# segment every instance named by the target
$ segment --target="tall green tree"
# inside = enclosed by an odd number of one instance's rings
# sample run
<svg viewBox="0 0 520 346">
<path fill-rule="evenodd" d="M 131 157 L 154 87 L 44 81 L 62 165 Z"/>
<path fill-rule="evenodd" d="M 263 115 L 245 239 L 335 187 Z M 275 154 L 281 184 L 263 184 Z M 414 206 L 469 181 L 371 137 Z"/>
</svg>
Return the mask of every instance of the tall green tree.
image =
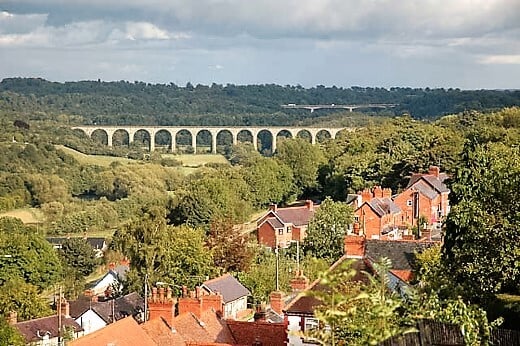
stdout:
<svg viewBox="0 0 520 346">
<path fill-rule="evenodd" d="M 60 254 L 62 257 L 65 264 L 73 268 L 83 275 L 86 276 L 93 272 L 96 266 L 99 262 L 95 255 L 97 255 L 90 244 L 84 238 L 70 238 L 63 241 L 61 245 Z"/>
<path fill-rule="evenodd" d="M 160 281 L 165 281 L 179 285 L 185 285 L 192 287 L 201 282 L 213 272 L 213 262 L 210 250 L 205 246 L 204 231 L 186 226 L 167 226 L 164 209 L 154 208 L 144 212 L 138 219 L 128 223 L 114 234 L 112 246 L 122 254 L 127 257 L 132 265 L 125 286 L 126 291 L 143 291 L 145 275 L 149 277 L 149 283 Z"/>
<path fill-rule="evenodd" d="M 7 316 L 10 311 L 14 311 L 17 312 L 18 319 L 22 321 L 50 315 L 53 313 L 48 302 L 39 294 L 38 287 L 27 283 L 21 278 L 13 278 L 3 283 L 0 287 L 0 315 Z"/>
<path fill-rule="evenodd" d="M 9 280 L 19 278 L 30 284 L 37 286 L 41 290 L 60 281 L 62 268 L 60 259 L 57 253 L 50 243 L 41 235 L 34 230 L 26 227 L 19 219 L 10 218 L 0 218 L 0 284 Z"/>
<path fill-rule="evenodd" d="M 344 244 L 344 237 L 350 224 L 353 222 L 353 209 L 346 203 L 333 201 L 329 196 L 322 203 L 312 219 L 310 220 L 304 244 L 305 251 L 310 253 L 317 258 L 323 258 L 332 262 L 339 258 L 343 254 Z"/>
<path fill-rule="evenodd" d="M 480 144 L 469 141 L 465 149 L 460 167 L 456 170 L 451 187 L 450 201 L 452 206 L 446 224 L 446 231 L 443 260 L 447 266 L 454 283 L 460 287 L 461 294 L 475 303 L 501 292 L 520 293 L 520 260 L 520 231 L 520 200 L 514 197 L 520 185 L 520 148 L 494 143 Z"/>
<path fill-rule="evenodd" d="M 293 173 L 295 187 L 299 193 L 311 193 L 318 188 L 317 180 L 319 167 L 326 161 L 323 153 L 319 146 L 313 145 L 305 139 L 296 138 L 294 139 L 288 139 L 284 140 L 277 146 L 277 150 L 275 156 L 276 158 L 290 167 Z"/>
<path fill-rule="evenodd" d="M 266 157 L 259 156 L 250 159 L 244 162 L 241 171 L 244 178 L 251 190 L 251 197 L 253 204 L 257 207 L 264 207 L 272 203 L 278 204 L 287 202 L 295 193 L 295 187 L 293 184 L 293 175 L 291 170 L 285 163 Z"/>
</svg>

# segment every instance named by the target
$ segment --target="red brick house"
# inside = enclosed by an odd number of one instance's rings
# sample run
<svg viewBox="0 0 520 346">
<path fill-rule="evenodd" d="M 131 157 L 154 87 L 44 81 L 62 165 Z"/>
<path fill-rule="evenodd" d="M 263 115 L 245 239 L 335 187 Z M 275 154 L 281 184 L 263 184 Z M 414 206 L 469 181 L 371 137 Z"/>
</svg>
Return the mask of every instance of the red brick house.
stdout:
<svg viewBox="0 0 520 346">
<path fill-rule="evenodd" d="M 402 226 L 417 226 L 420 217 L 425 217 L 428 228 L 440 225 L 450 210 L 448 196 L 450 191 L 444 183 L 448 176 L 444 173 L 440 173 L 439 167 L 435 166 L 431 166 L 427 174 L 414 173 L 411 178 L 405 190 L 395 197 L 394 202 L 402 209 L 401 222 Z"/>
<path fill-rule="evenodd" d="M 274 248 L 278 247 L 285 248 L 290 246 L 291 241 L 303 241 L 306 235 L 308 224 L 319 206 L 314 204 L 311 200 L 307 200 L 303 206 L 294 206 L 282 208 L 278 208 L 277 205 L 272 205 L 267 213 L 257 221 L 257 238 L 259 243 Z"/>
<path fill-rule="evenodd" d="M 368 239 L 391 238 L 398 237 L 397 230 L 400 225 L 401 217 L 401 209 L 395 204 L 391 198 L 391 190 L 386 188 L 384 189 L 379 186 L 375 186 L 372 190 L 366 189 L 357 195 L 359 198 L 351 198 L 350 204 L 355 208 L 354 214 L 355 220 L 354 229 L 354 233 L 365 235 Z"/>
</svg>

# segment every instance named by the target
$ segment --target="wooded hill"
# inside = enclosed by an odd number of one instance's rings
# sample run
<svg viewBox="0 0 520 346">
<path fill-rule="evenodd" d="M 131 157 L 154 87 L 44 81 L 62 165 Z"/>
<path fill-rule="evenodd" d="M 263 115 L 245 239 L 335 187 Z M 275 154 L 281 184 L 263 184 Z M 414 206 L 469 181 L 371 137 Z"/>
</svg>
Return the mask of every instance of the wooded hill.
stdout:
<svg viewBox="0 0 520 346">
<path fill-rule="evenodd" d="M 520 105 L 520 90 L 475 90 L 415 88 L 394 87 L 389 89 L 353 86 L 349 88 L 319 86 L 308 88 L 270 84 L 262 85 L 195 85 L 178 86 L 174 84 L 156 84 L 122 81 L 117 82 L 87 81 L 57 83 L 38 78 L 6 78 L 0 82 L 0 111 L 17 112 L 26 114 L 42 112 L 49 114 L 66 114 L 83 116 L 77 121 L 102 124 L 215 125 L 273 125 L 314 124 L 322 121 L 324 116 L 329 120 L 344 118 L 351 113 L 339 110 L 318 110 L 312 113 L 307 110 L 282 108 L 281 104 L 353 104 L 386 103 L 398 104 L 396 108 L 381 110 L 373 109 L 363 110 L 363 113 L 392 116 L 407 113 L 417 119 L 433 119 L 446 114 L 453 114 L 468 110 L 482 111 Z"/>
</svg>

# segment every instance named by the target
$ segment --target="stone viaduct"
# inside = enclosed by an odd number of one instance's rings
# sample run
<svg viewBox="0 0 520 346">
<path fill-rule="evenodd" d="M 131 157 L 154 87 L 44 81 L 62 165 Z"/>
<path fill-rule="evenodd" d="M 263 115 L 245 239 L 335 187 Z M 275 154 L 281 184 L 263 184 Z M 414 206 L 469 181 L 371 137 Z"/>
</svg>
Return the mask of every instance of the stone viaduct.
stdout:
<svg viewBox="0 0 520 346">
<path fill-rule="evenodd" d="M 113 126 L 95 125 L 93 126 L 82 126 L 72 127 L 74 129 L 83 131 L 87 136 L 91 137 L 94 132 L 101 131 L 107 136 L 107 145 L 112 147 L 114 134 L 118 131 L 123 131 L 128 137 L 129 143 L 133 142 L 138 131 L 143 131 L 149 136 L 150 142 L 149 147 L 150 151 L 154 151 L 156 143 L 155 135 L 163 131 L 169 134 L 172 152 L 176 152 L 176 136 L 182 131 L 186 131 L 191 134 L 191 145 L 196 153 L 197 135 L 202 131 L 207 131 L 211 136 L 211 152 L 216 154 L 217 142 L 217 136 L 223 132 L 231 134 L 233 144 L 237 144 L 239 135 L 244 132 L 250 134 L 254 147 L 258 151 L 258 137 L 259 133 L 265 131 L 271 135 L 272 143 L 272 152 L 276 151 L 276 145 L 277 137 L 282 131 L 286 131 L 293 139 L 306 132 L 310 138 L 312 144 L 316 144 L 318 135 L 324 134 L 331 138 L 336 138 L 337 133 L 343 130 L 352 132 L 352 128 L 305 127 L 290 127 L 268 126 L 259 127 L 239 126 L 228 127 L 222 126 L 119 126 Z"/>
</svg>

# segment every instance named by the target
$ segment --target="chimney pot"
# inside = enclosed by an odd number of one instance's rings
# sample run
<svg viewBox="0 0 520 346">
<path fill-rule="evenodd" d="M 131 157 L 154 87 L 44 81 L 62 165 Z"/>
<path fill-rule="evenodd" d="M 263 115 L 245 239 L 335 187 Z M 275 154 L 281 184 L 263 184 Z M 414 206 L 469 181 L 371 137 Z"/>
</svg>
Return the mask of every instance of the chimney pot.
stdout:
<svg viewBox="0 0 520 346">
<path fill-rule="evenodd" d="M 152 290 L 152 300 L 154 303 L 157 302 L 157 287 L 153 287 Z"/>
<path fill-rule="evenodd" d="M 198 286 L 196 286 L 195 289 L 195 298 L 200 298 L 201 296 L 201 288 Z"/>
<path fill-rule="evenodd" d="M 376 198 L 382 198 L 383 196 L 383 191 L 381 187 L 382 186 L 374 186 L 373 191 L 373 196 Z"/>
<path fill-rule="evenodd" d="M 277 204 L 270 204 L 269 209 L 270 210 L 274 212 L 277 212 L 278 206 L 277 208 Z"/>
<path fill-rule="evenodd" d="M 171 301 L 172 299 L 172 288 L 168 286 L 166 292 L 166 297 L 167 301 Z"/>
<path fill-rule="evenodd" d="M 159 287 L 158 291 L 159 293 L 159 302 L 163 303 L 164 301 L 165 295 L 165 291 L 164 287 Z"/>
<path fill-rule="evenodd" d="M 314 211 L 314 204 L 312 200 L 306 200 L 305 203 L 305 205 L 309 211 Z"/>
<path fill-rule="evenodd" d="M 182 288 L 182 296 L 183 298 L 187 297 L 188 290 L 187 292 L 187 286 L 183 285 Z"/>
</svg>

